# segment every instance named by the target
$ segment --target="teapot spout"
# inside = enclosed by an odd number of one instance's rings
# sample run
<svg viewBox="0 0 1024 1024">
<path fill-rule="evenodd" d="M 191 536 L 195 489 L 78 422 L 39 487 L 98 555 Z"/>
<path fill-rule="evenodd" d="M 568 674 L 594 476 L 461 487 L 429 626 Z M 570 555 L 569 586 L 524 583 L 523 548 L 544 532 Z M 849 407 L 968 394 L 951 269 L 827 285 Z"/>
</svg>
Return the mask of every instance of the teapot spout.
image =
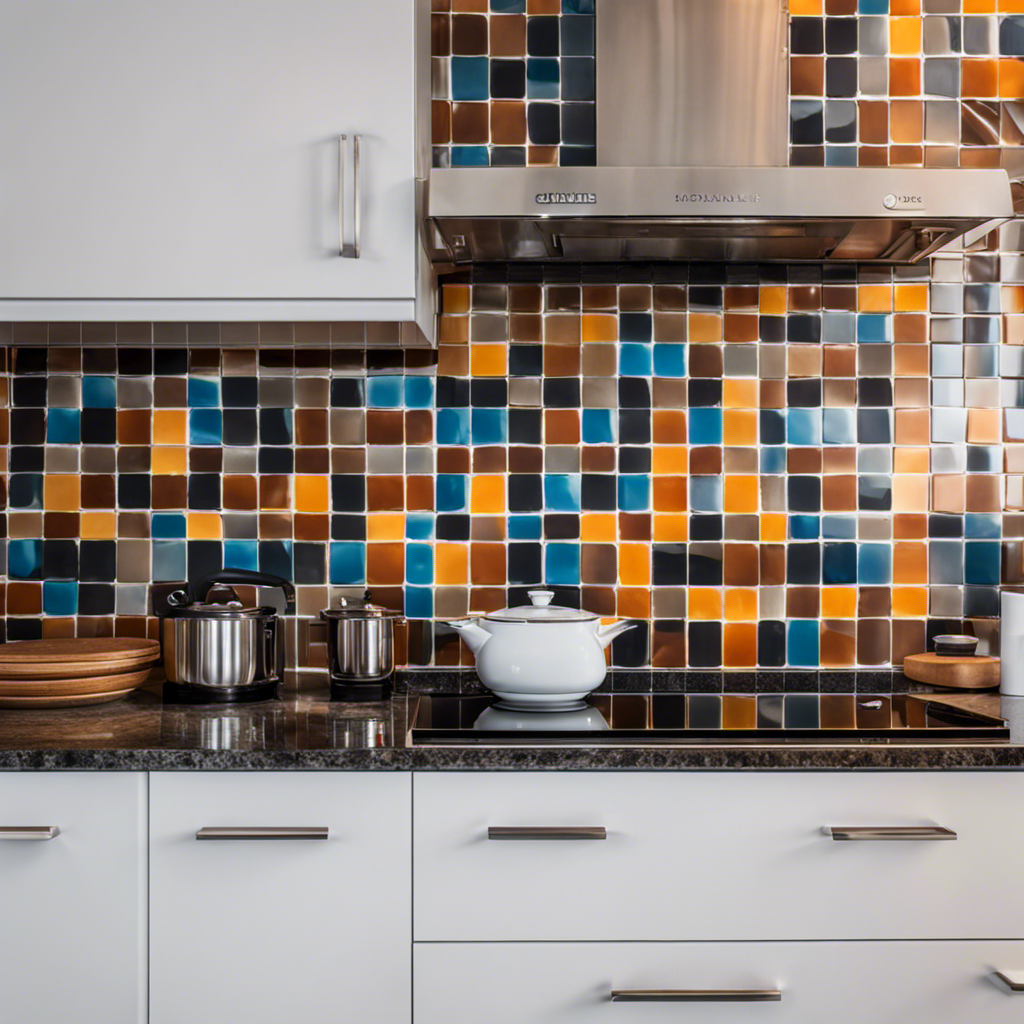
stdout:
<svg viewBox="0 0 1024 1024">
<path fill-rule="evenodd" d="M 603 648 L 607 648 L 613 639 L 626 631 L 635 627 L 638 623 L 625 620 L 620 621 L 599 627 L 596 633 L 597 639 Z"/>
<path fill-rule="evenodd" d="M 475 619 L 448 621 L 443 623 L 456 630 L 475 656 L 480 651 L 492 634 L 480 627 L 479 620 Z"/>
</svg>

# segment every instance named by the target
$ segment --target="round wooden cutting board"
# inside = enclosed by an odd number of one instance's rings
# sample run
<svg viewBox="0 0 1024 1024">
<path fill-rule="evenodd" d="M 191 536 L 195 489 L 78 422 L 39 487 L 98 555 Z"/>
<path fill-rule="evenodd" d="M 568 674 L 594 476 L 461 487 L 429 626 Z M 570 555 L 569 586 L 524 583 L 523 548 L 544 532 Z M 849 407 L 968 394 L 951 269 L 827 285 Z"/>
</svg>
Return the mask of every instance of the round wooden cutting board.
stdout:
<svg viewBox="0 0 1024 1024">
<path fill-rule="evenodd" d="M 24 697 L 0 696 L 0 708 L 14 709 L 19 708 L 29 709 L 50 708 L 67 708 L 112 702 L 121 699 L 134 691 L 135 687 L 103 693 L 81 694 L 76 696 Z"/>
<path fill-rule="evenodd" d="M 85 678 L 0 680 L 0 699 L 8 697 L 68 697 L 85 694 L 91 695 L 137 688 L 149 676 L 150 668 L 146 667 L 138 670 Z"/>
<path fill-rule="evenodd" d="M 41 640 L 19 641 L 0 644 L 0 671 L 6 666 L 47 662 L 72 662 L 117 661 L 123 659 L 137 659 L 147 655 L 159 656 L 160 646 L 159 641 L 139 638 L 58 638 Z"/>
<path fill-rule="evenodd" d="M 912 680 L 932 685 L 956 689 L 976 690 L 997 688 L 1000 683 L 1000 658 L 988 656 L 945 656 L 932 653 L 922 653 L 905 657 L 903 668 L 905 675 Z"/>
<path fill-rule="evenodd" d="M 81 679 L 85 677 L 97 677 L 148 669 L 158 660 L 157 651 L 137 657 L 79 662 L 68 660 L 37 662 L 0 663 L 0 680 L 46 680 L 59 676 L 64 679 Z"/>
</svg>

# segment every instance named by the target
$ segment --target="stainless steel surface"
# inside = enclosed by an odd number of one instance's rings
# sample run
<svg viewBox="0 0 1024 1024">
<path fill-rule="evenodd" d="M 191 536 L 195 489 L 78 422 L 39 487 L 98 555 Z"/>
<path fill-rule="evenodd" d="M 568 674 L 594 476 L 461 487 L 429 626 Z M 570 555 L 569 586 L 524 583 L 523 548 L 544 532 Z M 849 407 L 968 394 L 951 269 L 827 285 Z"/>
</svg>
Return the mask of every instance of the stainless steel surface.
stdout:
<svg viewBox="0 0 1024 1024">
<path fill-rule="evenodd" d="M 894 264 L 915 263 L 967 233 L 994 227 L 1014 214 L 1007 172 L 998 169 L 800 168 L 531 167 L 527 168 L 444 168 L 432 172 L 429 211 L 435 231 L 434 260 L 455 263 L 518 260 L 626 261 L 633 260 L 850 261 Z"/>
<path fill-rule="evenodd" d="M 60 829 L 56 826 L 0 826 L 0 841 L 48 841 L 59 835 Z"/>
<path fill-rule="evenodd" d="M 621 1002 L 758 1002 L 781 1001 L 782 993 L 777 989 L 737 990 L 695 989 L 697 990 L 612 990 L 611 1000 Z"/>
<path fill-rule="evenodd" d="M 243 687 L 278 678 L 278 625 L 276 616 L 236 618 L 165 618 L 161 627 L 166 676 L 169 682 L 215 688 Z"/>
<path fill-rule="evenodd" d="M 349 136 L 343 133 L 339 138 L 338 188 L 339 234 L 340 257 L 360 259 L 361 223 L 361 197 L 362 189 L 361 166 L 361 135 L 351 136 L 353 187 L 353 239 L 350 244 L 347 239 L 345 209 L 347 199 L 345 188 L 347 155 Z"/>
<path fill-rule="evenodd" d="M 329 836 L 328 827 L 205 827 L 196 832 L 195 839 L 200 840 L 326 840 Z"/>
<path fill-rule="evenodd" d="M 604 840 L 608 838 L 605 827 L 573 827 L 488 827 L 488 840 L 564 840 L 573 841 Z"/>
<path fill-rule="evenodd" d="M 785 166 L 788 162 L 788 14 L 786 0 L 596 0 L 597 131 L 598 164 L 602 166 Z"/>
<path fill-rule="evenodd" d="M 915 841 L 948 841 L 957 839 L 957 832 L 938 826 L 886 826 L 860 827 L 824 826 L 822 832 L 837 841 L 888 841 L 892 840 Z"/>
<path fill-rule="evenodd" d="M 345 683 L 375 682 L 386 679 L 392 674 L 394 666 L 394 622 L 401 619 L 400 615 L 367 603 L 355 601 L 350 605 L 324 611 L 320 615 L 327 625 L 329 669 L 332 680 Z"/>
<path fill-rule="evenodd" d="M 995 969 L 990 976 L 994 983 L 1000 988 L 1008 994 L 1024 994 L 1024 981 L 1012 979 L 1003 972 Z"/>
</svg>

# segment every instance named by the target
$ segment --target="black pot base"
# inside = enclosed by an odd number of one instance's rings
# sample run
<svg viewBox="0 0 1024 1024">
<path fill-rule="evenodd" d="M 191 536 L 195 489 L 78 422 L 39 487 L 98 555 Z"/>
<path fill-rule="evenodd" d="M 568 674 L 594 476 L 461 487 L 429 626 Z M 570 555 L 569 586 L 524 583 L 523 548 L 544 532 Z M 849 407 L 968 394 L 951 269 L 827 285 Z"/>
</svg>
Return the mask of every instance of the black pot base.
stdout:
<svg viewBox="0 0 1024 1024">
<path fill-rule="evenodd" d="M 351 683 L 332 679 L 330 686 L 330 701 L 351 702 L 376 702 L 386 700 L 390 697 L 393 689 L 392 676 L 387 679 L 370 683 Z"/>
<path fill-rule="evenodd" d="M 189 704 L 194 705 L 250 703 L 269 700 L 278 699 L 279 681 L 268 681 L 250 686 L 220 689 L 210 689 L 166 682 L 163 687 L 163 701 L 167 704 Z"/>
</svg>

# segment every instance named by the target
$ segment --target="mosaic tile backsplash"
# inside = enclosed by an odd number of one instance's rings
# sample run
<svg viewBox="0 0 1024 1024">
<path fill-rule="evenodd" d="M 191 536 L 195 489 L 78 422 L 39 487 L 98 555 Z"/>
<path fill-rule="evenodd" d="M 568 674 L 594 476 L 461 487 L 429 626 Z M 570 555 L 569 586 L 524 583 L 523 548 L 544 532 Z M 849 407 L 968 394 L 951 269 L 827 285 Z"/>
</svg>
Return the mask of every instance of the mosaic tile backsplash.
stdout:
<svg viewBox="0 0 1024 1024">
<path fill-rule="evenodd" d="M 293 664 L 325 665 L 323 644 L 307 645 L 307 624 L 339 594 L 371 587 L 376 600 L 406 612 L 398 656 L 412 666 L 470 666 L 472 658 L 442 619 L 525 601 L 528 587 L 550 585 L 560 601 L 640 623 L 612 644 L 611 662 L 622 669 L 840 669 L 896 666 L 937 632 L 971 630 L 996 650 L 999 585 L 1024 581 L 1024 229 L 1011 224 L 978 251 L 910 269 L 737 266 L 484 268 L 445 281 L 438 352 L 338 348 L 363 327 L 314 324 L 1 325 L 0 430 L 7 493 L 4 596 L 6 637 L 156 633 L 152 594 L 226 564 L 289 575 L 297 582 L 299 619 L 289 638 Z M 791 127 L 793 163 L 1014 166 L 1024 141 L 1024 0 L 793 0 Z M 582 0 L 435 0 L 435 164 L 593 163 L 593 6 Z"/>
</svg>

